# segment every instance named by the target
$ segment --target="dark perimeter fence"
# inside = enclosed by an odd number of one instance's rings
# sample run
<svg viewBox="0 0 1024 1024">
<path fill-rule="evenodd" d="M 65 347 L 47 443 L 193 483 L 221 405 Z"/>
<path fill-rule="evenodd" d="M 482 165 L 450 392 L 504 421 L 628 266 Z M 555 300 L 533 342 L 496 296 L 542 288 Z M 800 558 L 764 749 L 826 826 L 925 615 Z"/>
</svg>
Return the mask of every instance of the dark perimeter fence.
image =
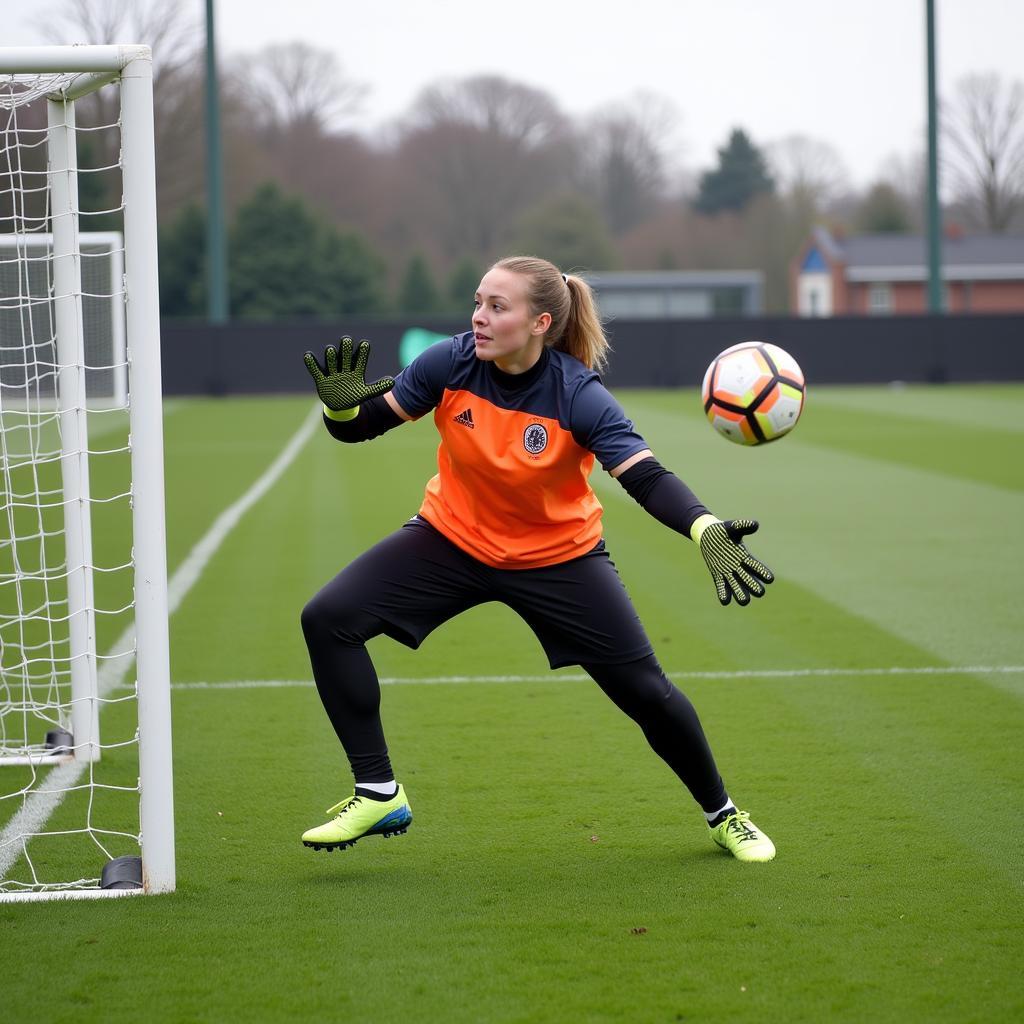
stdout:
<svg viewBox="0 0 1024 1024">
<path fill-rule="evenodd" d="M 799 361 L 810 384 L 1015 381 L 1024 380 L 1024 315 L 958 315 L 811 319 L 761 318 L 654 321 L 613 321 L 607 326 L 614 350 L 605 381 L 610 387 L 698 387 L 709 362 L 721 350 L 738 342 L 755 339 L 779 344 Z M 312 386 L 301 357 L 308 348 L 322 358 L 324 347 L 346 334 L 373 342 L 368 374 L 371 379 L 396 372 L 401 366 L 399 351 L 403 336 L 414 327 L 448 336 L 468 329 L 468 318 L 409 317 L 401 319 L 353 318 L 339 321 L 237 322 L 221 326 L 174 321 L 162 324 L 162 357 L 165 393 L 207 395 L 308 391 Z"/>
</svg>

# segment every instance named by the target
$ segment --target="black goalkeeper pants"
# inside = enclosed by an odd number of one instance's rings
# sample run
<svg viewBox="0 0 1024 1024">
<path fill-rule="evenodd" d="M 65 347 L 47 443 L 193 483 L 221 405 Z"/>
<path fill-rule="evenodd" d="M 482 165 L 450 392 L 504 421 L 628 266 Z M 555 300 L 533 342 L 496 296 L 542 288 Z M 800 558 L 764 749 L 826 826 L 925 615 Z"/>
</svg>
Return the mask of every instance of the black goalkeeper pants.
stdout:
<svg viewBox="0 0 1024 1024">
<path fill-rule="evenodd" d="M 726 801 L 725 788 L 694 707 L 663 673 L 616 570 L 602 543 L 582 558 L 536 570 L 500 570 L 484 565 L 459 549 L 419 517 L 366 552 L 324 586 L 304 608 L 301 621 L 320 698 L 348 758 L 357 782 L 384 782 L 393 777 L 380 716 L 380 686 L 365 642 L 384 633 L 415 649 L 433 628 L 469 607 L 495 600 L 506 604 L 522 616 L 538 636 L 553 668 L 578 663 L 597 683 L 608 697 L 640 727 L 653 750 L 668 764 L 707 813 L 720 809 Z"/>
</svg>

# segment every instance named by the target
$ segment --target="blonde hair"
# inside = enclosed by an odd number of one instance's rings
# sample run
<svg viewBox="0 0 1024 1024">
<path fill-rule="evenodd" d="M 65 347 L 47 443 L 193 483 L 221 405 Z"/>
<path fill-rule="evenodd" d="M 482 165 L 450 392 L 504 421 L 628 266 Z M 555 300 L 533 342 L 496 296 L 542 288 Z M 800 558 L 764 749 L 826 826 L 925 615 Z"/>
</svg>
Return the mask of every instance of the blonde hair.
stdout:
<svg viewBox="0 0 1024 1024">
<path fill-rule="evenodd" d="M 583 279 L 572 275 L 563 275 L 550 261 L 530 256 L 511 256 L 498 260 L 492 268 L 504 269 L 527 277 L 527 300 L 533 317 L 547 311 L 553 320 L 545 338 L 545 344 L 571 355 L 589 368 L 600 371 L 606 367 L 610 345 L 605 335 L 591 288 Z"/>
</svg>

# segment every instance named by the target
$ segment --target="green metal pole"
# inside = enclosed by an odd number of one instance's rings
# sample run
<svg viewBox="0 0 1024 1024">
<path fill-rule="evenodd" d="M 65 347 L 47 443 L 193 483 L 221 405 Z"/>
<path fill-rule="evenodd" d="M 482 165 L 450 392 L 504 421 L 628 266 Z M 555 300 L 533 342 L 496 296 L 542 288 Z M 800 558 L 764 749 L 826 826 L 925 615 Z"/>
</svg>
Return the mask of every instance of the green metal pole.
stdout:
<svg viewBox="0 0 1024 1024">
<path fill-rule="evenodd" d="M 217 70 L 215 48 L 214 15 L 214 0 L 206 0 L 206 93 L 207 219 L 207 274 L 208 298 L 207 305 L 208 319 L 214 323 L 226 323 L 229 315 L 227 266 L 227 251 L 224 220 L 223 181 Z"/>
<path fill-rule="evenodd" d="M 941 275 L 941 253 L 942 231 L 938 184 L 938 123 L 936 89 L 935 19 L 934 0 L 926 0 L 927 42 L 927 97 L 928 119 L 928 188 L 927 211 L 928 251 L 928 308 L 931 313 L 943 313 L 943 297 Z"/>
</svg>

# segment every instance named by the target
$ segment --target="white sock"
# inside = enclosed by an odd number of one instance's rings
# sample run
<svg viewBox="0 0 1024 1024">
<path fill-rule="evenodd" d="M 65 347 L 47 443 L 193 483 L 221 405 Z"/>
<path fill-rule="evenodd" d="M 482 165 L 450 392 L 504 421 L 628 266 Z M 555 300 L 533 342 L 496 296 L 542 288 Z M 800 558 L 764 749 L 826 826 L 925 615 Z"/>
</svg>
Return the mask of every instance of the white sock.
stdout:
<svg viewBox="0 0 1024 1024">
<path fill-rule="evenodd" d="M 704 812 L 705 818 L 709 824 L 727 809 L 735 806 L 731 800 L 727 796 L 727 801 L 722 807 L 712 813 Z"/>
<path fill-rule="evenodd" d="M 365 783 L 355 782 L 356 788 L 367 790 L 387 796 L 394 796 L 397 792 L 397 783 L 393 780 L 381 783 Z"/>
</svg>

